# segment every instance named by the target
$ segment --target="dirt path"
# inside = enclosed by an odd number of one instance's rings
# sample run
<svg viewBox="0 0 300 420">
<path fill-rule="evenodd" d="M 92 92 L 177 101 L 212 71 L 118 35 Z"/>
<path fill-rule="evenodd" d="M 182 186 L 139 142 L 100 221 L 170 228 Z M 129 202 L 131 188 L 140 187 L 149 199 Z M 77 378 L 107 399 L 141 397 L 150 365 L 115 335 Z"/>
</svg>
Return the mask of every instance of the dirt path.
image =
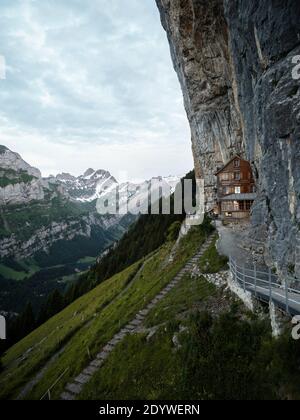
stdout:
<svg viewBox="0 0 300 420">
<path fill-rule="evenodd" d="M 240 231 L 229 226 L 224 226 L 220 221 L 216 221 L 216 225 L 219 235 L 219 240 L 217 244 L 217 248 L 220 254 L 224 255 L 228 257 L 232 257 L 236 262 L 241 263 L 246 265 L 253 265 L 253 255 L 246 248 L 247 244 L 248 244 L 247 240 L 250 241 L 250 239 L 247 239 L 247 230 L 245 226 L 241 227 Z"/>
</svg>

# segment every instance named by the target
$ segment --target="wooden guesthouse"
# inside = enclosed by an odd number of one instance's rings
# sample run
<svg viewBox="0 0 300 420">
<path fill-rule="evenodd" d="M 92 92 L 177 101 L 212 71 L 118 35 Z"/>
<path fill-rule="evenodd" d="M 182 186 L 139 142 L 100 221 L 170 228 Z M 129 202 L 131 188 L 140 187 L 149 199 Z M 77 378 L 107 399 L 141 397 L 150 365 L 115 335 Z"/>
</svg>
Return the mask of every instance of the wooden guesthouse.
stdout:
<svg viewBox="0 0 300 420">
<path fill-rule="evenodd" d="M 255 181 L 253 175 L 250 163 L 236 155 L 221 169 L 216 173 L 217 179 L 217 207 L 216 212 L 225 220 L 237 220 L 249 218 L 252 205 L 256 197 Z"/>
</svg>

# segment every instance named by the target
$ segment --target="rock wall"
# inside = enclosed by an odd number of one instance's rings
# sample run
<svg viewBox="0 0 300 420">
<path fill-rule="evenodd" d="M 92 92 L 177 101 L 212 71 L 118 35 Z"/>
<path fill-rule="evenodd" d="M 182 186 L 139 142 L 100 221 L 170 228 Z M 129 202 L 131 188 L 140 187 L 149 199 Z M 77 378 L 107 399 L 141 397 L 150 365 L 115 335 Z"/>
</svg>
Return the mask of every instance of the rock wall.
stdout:
<svg viewBox="0 0 300 420">
<path fill-rule="evenodd" d="M 47 187 L 46 183 L 42 180 L 41 172 L 24 161 L 18 153 L 13 152 L 4 146 L 0 145 L 0 181 L 9 181 L 5 183 L 0 183 L 0 206 L 10 205 L 25 204 L 34 201 L 39 201 L 44 199 L 44 187 Z"/>
<path fill-rule="evenodd" d="M 300 93 L 300 81 L 292 79 L 293 57 L 300 54 L 300 2 L 295 0 L 176 0 L 156 0 L 161 16 L 162 23 L 167 33 L 174 65 L 182 87 L 186 109 L 192 132 L 192 144 L 197 175 L 205 177 L 207 208 L 211 207 L 215 199 L 215 179 L 214 174 L 219 166 L 225 163 L 235 154 L 239 154 L 251 162 L 257 183 L 258 197 L 253 209 L 252 220 L 252 236 L 266 244 L 266 262 L 277 268 L 279 274 L 284 275 L 288 272 L 300 276 L 300 266 L 297 261 L 300 254 L 297 250 L 296 241 L 299 236 L 300 210 L 300 149 L 299 145 Z"/>
<path fill-rule="evenodd" d="M 92 214 L 79 218 L 76 220 L 69 220 L 65 222 L 53 222 L 49 225 L 35 231 L 29 239 L 25 240 L 20 239 L 14 234 L 8 237 L 2 238 L 0 240 L 0 258 L 6 258 L 11 257 L 17 260 L 34 256 L 38 252 L 43 251 L 48 253 L 52 246 L 52 245 L 61 240 L 70 241 L 79 236 L 83 237 L 90 238 L 94 227 L 101 227 L 104 231 L 114 226 L 120 221 L 116 217 L 99 219 Z"/>
<path fill-rule="evenodd" d="M 3 169 L 13 170 L 17 172 L 22 171 L 24 171 L 28 173 L 28 174 L 40 179 L 41 177 L 41 173 L 38 169 L 33 167 L 23 160 L 21 156 L 17 153 L 10 150 L 4 146 L 0 145 L 0 167 Z"/>
<path fill-rule="evenodd" d="M 15 184 L 11 184 L 6 186 L 2 188 L 0 186 L 0 205 L 10 205 L 23 204 L 28 203 L 32 201 L 38 201 L 43 200 L 45 196 L 44 191 L 43 185 L 40 179 L 33 178 L 33 180 L 27 183 L 22 182 Z"/>
</svg>

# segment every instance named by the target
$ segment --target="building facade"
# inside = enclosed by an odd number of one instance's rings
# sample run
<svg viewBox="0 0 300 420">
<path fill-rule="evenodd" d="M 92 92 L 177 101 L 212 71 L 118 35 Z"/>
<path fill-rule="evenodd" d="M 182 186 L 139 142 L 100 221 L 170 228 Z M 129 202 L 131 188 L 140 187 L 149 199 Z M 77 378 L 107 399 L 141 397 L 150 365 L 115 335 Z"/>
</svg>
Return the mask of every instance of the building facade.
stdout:
<svg viewBox="0 0 300 420">
<path fill-rule="evenodd" d="M 250 163 L 242 159 L 238 156 L 235 156 L 222 168 L 216 173 L 217 179 L 217 192 L 218 202 L 215 212 L 220 215 L 223 219 L 234 220 L 249 218 L 252 206 L 256 196 L 255 180 L 254 179 Z"/>
</svg>

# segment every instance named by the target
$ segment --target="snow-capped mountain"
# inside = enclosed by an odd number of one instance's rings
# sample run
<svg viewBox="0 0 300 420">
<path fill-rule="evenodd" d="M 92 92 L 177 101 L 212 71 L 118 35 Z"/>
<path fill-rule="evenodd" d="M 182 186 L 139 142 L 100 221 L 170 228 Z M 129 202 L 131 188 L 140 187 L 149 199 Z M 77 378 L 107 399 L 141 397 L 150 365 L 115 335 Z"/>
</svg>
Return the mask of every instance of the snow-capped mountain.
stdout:
<svg viewBox="0 0 300 420">
<path fill-rule="evenodd" d="M 89 168 L 84 174 L 77 177 L 67 173 L 63 173 L 58 175 L 54 178 L 55 181 L 63 184 L 66 190 L 70 197 L 78 201 L 85 202 L 91 202 L 97 199 L 112 186 L 117 185 L 117 181 L 108 171 L 102 170 L 96 170 Z"/>
<path fill-rule="evenodd" d="M 62 184 L 69 195 L 75 200 L 83 202 L 91 202 L 101 198 L 105 200 L 110 198 L 117 190 L 122 202 L 126 199 L 144 202 L 147 201 L 147 190 L 152 189 L 152 191 L 156 191 L 161 188 L 165 196 L 169 195 L 174 192 L 176 185 L 180 182 L 180 177 L 173 176 L 165 177 L 156 177 L 151 179 L 151 180 L 140 183 L 124 182 L 119 184 L 115 178 L 106 170 L 96 170 L 89 168 L 84 174 L 77 177 L 67 173 L 63 173 L 48 179 L 48 182 L 54 181 Z"/>
</svg>

